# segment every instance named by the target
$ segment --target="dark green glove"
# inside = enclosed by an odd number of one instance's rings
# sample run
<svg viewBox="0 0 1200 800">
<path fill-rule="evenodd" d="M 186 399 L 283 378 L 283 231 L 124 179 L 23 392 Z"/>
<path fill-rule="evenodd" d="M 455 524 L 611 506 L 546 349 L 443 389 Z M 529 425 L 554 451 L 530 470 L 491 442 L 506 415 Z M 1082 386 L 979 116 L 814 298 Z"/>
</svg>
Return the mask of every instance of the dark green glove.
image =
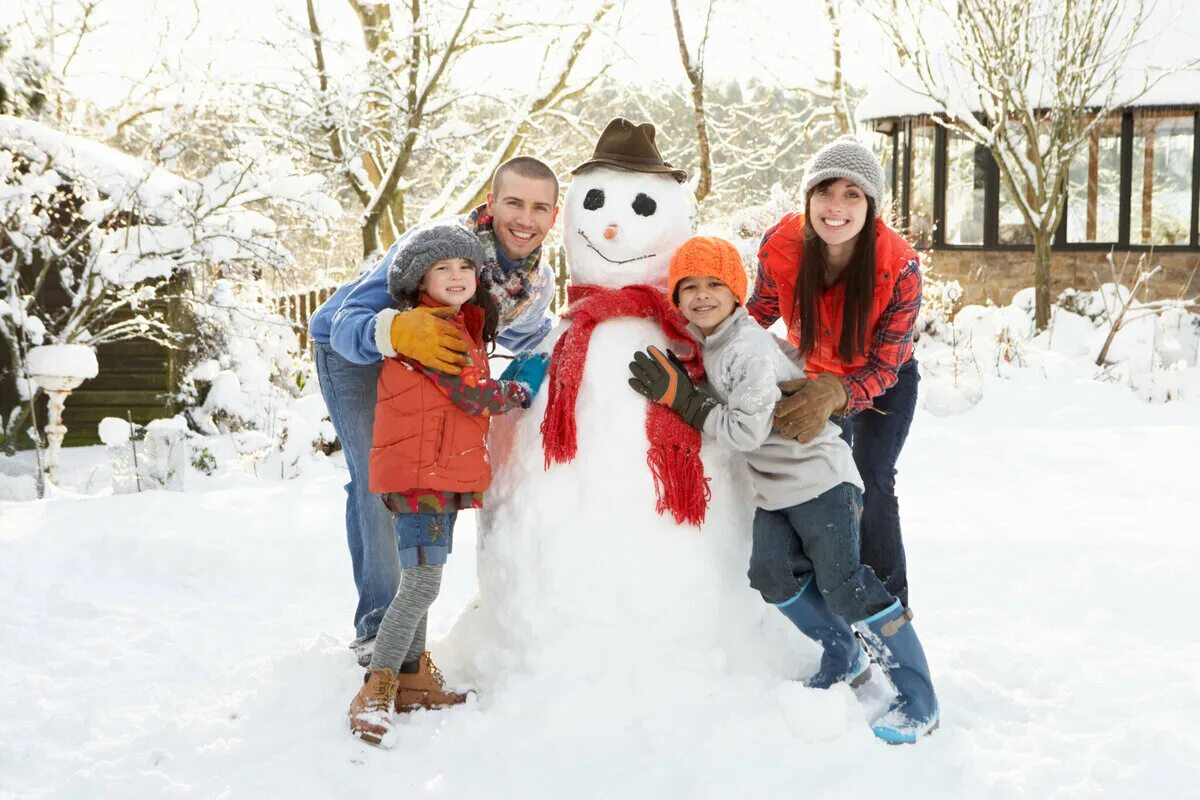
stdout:
<svg viewBox="0 0 1200 800">
<path fill-rule="evenodd" d="M 652 401 L 668 406 L 677 413 L 692 427 L 701 429 L 707 416 L 718 403 L 714 398 L 694 385 L 683 365 L 670 349 L 666 356 L 654 346 L 650 346 L 645 353 L 638 351 L 629 365 L 631 376 L 628 382 L 633 389 Z"/>
</svg>

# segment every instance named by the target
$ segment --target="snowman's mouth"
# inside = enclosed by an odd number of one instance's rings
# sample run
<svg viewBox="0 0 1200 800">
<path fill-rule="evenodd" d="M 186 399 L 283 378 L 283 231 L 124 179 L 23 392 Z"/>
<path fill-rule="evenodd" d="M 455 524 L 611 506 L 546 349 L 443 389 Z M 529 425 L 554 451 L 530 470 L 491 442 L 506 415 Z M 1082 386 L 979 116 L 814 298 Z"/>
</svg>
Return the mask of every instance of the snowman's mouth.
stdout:
<svg viewBox="0 0 1200 800">
<path fill-rule="evenodd" d="M 582 229 L 577 229 L 577 233 L 581 236 L 590 249 L 602 258 L 610 263 L 617 265 L 622 265 L 646 259 L 656 257 L 654 253 L 643 255 L 628 259 L 620 260 L 615 260 L 608 257 L 593 244 Z"/>
</svg>

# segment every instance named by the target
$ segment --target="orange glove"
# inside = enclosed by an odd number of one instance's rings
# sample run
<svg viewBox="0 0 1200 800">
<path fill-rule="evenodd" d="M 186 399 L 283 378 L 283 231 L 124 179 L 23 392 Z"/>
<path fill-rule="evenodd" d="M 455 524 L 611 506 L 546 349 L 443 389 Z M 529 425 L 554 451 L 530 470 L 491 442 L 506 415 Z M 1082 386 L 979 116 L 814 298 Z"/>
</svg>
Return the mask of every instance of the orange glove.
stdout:
<svg viewBox="0 0 1200 800">
<path fill-rule="evenodd" d="M 835 375 L 823 373 L 813 378 L 782 382 L 779 386 L 784 396 L 776 406 L 774 426 L 785 438 L 792 438 L 804 443 L 812 441 L 822 430 L 832 415 L 844 416 L 849 404 L 849 395 L 842 381 Z"/>
<path fill-rule="evenodd" d="M 433 308 L 418 307 L 397 314 L 392 320 L 389 331 L 389 339 L 397 354 L 417 361 L 426 367 L 453 375 L 458 375 L 467 361 L 465 354 L 470 351 L 470 344 L 465 339 L 460 329 L 445 319 L 455 315 L 455 309 L 448 307 Z"/>
</svg>

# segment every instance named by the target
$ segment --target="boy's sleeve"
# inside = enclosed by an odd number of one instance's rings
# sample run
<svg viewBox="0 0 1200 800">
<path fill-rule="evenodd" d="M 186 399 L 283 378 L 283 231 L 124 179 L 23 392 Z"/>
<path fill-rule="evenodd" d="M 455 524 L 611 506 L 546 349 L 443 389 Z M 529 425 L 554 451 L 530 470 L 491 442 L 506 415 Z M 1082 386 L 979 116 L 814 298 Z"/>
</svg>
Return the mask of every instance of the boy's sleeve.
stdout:
<svg viewBox="0 0 1200 800">
<path fill-rule="evenodd" d="M 472 364 L 467 364 L 460 375 L 451 375 L 425 367 L 416 362 L 405 359 L 404 363 L 420 371 L 434 381 L 440 391 L 459 408 L 469 414 L 480 416 L 487 416 L 504 413 L 518 407 L 528 407 L 531 397 L 527 387 L 516 381 L 499 380 L 485 377 L 482 370 Z"/>
<path fill-rule="evenodd" d="M 748 353 L 740 356 L 736 361 L 734 383 L 726 401 L 713 408 L 704 423 L 703 430 L 721 446 L 743 452 L 755 451 L 765 442 L 772 429 L 775 406 L 781 395 L 777 385 L 777 375 L 769 357 L 753 357 Z"/>
<path fill-rule="evenodd" d="M 397 313 L 387 286 L 388 271 L 399 250 L 398 242 L 355 284 L 333 316 L 330 331 L 330 345 L 342 357 L 356 364 L 371 364 L 379 362 L 382 358 L 396 355 L 388 336 L 391 320 Z"/>
<path fill-rule="evenodd" d="M 539 274 L 537 284 L 537 294 L 527 311 L 498 333 L 497 342 L 514 354 L 531 350 L 541 343 L 552 328 L 553 321 L 548 313 L 556 288 L 553 272 L 545 261 L 539 263 Z"/>
</svg>

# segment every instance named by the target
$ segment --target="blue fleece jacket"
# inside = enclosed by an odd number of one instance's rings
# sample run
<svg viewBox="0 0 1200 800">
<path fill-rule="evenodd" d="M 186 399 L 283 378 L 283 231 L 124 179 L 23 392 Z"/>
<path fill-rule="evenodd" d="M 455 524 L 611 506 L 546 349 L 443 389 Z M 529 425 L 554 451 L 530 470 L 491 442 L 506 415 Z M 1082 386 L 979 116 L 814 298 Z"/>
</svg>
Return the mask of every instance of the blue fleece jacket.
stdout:
<svg viewBox="0 0 1200 800">
<path fill-rule="evenodd" d="M 353 363 L 371 364 L 395 353 L 381 351 L 377 335 L 380 313 L 396 307 L 387 287 L 387 276 L 390 265 L 414 228 L 404 234 L 370 270 L 355 280 L 340 287 L 309 319 L 309 333 L 315 341 L 329 344 L 340 355 Z M 499 332 L 497 339 L 499 344 L 514 353 L 531 349 L 541 342 L 551 329 L 552 321 L 547 312 L 554 293 L 554 280 L 542 281 L 543 289 L 520 317 Z M 497 248 L 498 262 L 507 274 L 522 262 L 512 262 Z M 538 269 L 549 270 L 549 266 L 542 261 Z"/>
</svg>

